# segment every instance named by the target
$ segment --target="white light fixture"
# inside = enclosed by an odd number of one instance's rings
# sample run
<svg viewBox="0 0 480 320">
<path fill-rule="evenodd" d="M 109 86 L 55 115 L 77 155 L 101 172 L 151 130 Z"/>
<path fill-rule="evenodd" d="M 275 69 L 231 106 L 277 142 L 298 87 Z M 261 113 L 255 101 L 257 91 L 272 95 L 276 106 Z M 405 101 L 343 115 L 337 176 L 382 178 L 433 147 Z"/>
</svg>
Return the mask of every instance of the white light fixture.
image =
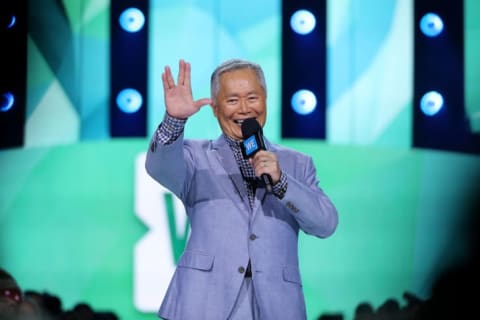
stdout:
<svg viewBox="0 0 480 320">
<path fill-rule="evenodd" d="M 132 33 L 137 32 L 142 29 L 145 23 L 145 17 L 142 11 L 136 8 L 131 7 L 123 11 L 119 18 L 119 22 L 121 26 L 125 31 L 130 32 Z"/>
<path fill-rule="evenodd" d="M 315 16 L 309 11 L 305 10 L 302 9 L 297 11 L 291 16 L 290 23 L 292 29 L 297 33 L 303 35 L 305 35 L 309 33 L 315 28 L 316 22 Z"/>
<path fill-rule="evenodd" d="M 443 30 L 444 29 L 444 25 L 442 19 L 437 14 L 433 13 L 427 13 L 421 18 L 420 23 L 420 28 L 425 35 L 429 37 L 435 37 L 439 35 Z"/>
<path fill-rule="evenodd" d="M 439 93 L 435 91 L 430 91 L 423 95 L 420 102 L 420 107 L 423 113 L 428 116 L 434 116 L 440 111 L 444 104 L 444 100 L 442 95 Z"/>
<path fill-rule="evenodd" d="M 123 90 L 117 95 L 116 102 L 119 109 L 126 113 L 134 113 L 138 111 L 141 107 L 143 103 L 143 99 L 141 94 L 137 90 L 130 88 L 128 88 Z"/>
<path fill-rule="evenodd" d="M 301 115 L 307 115 L 314 111 L 318 102 L 314 93 L 305 89 L 297 91 L 292 97 L 291 102 L 292 109 L 297 113 Z"/>
</svg>

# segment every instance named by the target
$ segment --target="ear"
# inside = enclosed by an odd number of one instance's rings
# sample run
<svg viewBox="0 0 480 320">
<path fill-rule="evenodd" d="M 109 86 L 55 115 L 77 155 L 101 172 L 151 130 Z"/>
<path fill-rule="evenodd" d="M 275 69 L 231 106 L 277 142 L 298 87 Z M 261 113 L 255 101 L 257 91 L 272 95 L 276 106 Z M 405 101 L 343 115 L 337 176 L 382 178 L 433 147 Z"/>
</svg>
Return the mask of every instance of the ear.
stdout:
<svg viewBox="0 0 480 320">
<path fill-rule="evenodd" d="M 210 105 L 212 108 L 213 113 L 216 118 L 218 118 L 217 115 L 217 111 L 218 111 L 216 103 L 212 100 L 212 103 Z"/>
</svg>

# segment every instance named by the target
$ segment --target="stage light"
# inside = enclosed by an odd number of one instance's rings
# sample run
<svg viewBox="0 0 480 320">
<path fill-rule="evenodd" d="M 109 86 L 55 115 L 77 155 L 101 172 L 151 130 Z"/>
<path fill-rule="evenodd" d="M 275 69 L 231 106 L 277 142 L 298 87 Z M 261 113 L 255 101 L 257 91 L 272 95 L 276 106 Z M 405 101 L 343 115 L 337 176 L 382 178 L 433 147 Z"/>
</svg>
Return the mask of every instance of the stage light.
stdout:
<svg viewBox="0 0 480 320">
<path fill-rule="evenodd" d="M 15 15 L 11 14 L 12 15 L 7 14 L 7 15 L 1 17 L 0 20 L 2 21 L 1 24 L 2 28 L 10 29 L 14 27 L 17 19 Z"/>
<path fill-rule="evenodd" d="M 109 128 L 111 137 L 145 137 L 147 133 L 147 115 L 148 103 L 147 96 L 148 62 L 149 0 L 118 0 L 111 1 L 110 12 L 110 86 L 109 117 L 110 121 Z"/>
<path fill-rule="evenodd" d="M 291 103 L 293 110 L 297 113 L 301 115 L 305 115 L 309 114 L 315 110 L 317 104 L 317 100 L 315 94 L 308 90 L 303 89 L 298 91 L 292 96 Z"/>
<path fill-rule="evenodd" d="M 420 106 L 423 113 L 428 116 L 433 116 L 437 114 L 443 106 L 444 105 L 444 101 L 443 96 L 439 93 L 435 91 L 430 91 L 423 95 L 420 102 Z"/>
<path fill-rule="evenodd" d="M 320 139 L 326 139 L 326 87 L 327 27 L 327 1 L 281 1 L 282 5 L 281 24 L 282 28 L 281 55 L 282 60 L 281 67 L 282 71 L 281 116 L 281 138 Z"/>
<path fill-rule="evenodd" d="M 439 35 L 443 30 L 444 26 L 442 19 L 436 14 L 434 13 L 427 13 L 421 18 L 420 23 L 420 27 L 422 31 L 426 36 L 431 37 L 435 37 Z"/>
<path fill-rule="evenodd" d="M 0 112 L 6 112 L 10 110 L 13 106 L 15 102 L 15 98 L 13 94 L 10 92 L 4 92 L 6 93 L 2 93 L 0 99 Z"/>
<path fill-rule="evenodd" d="M 291 27 L 295 32 L 299 34 L 304 35 L 309 33 L 315 28 L 316 22 L 315 16 L 309 11 L 305 10 L 302 9 L 297 11 L 291 16 L 290 23 Z"/>
<path fill-rule="evenodd" d="M 2 6 L 0 8 L 0 29 L 2 30 L 7 29 L 11 29 L 15 24 L 17 19 L 10 8 L 8 8 L 8 1 L 7 4 L 7 9 Z M 2 2 L 4 1 L 6 0 L 2 0 Z"/>
<path fill-rule="evenodd" d="M 130 88 L 128 88 L 121 91 L 117 96 L 116 101 L 118 108 L 122 111 L 126 113 L 134 113 L 138 111 L 141 107 L 143 103 L 143 99 L 141 94 L 137 90 Z"/>
<path fill-rule="evenodd" d="M 125 31 L 130 32 L 132 33 L 137 32 L 142 29 L 145 23 L 145 17 L 141 10 L 140 10 L 136 8 L 128 8 L 122 12 L 119 18 L 119 22 L 121 26 Z"/>
<path fill-rule="evenodd" d="M 7 27 L 8 29 L 13 28 L 14 24 L 15 26 L 16 21 L 16 17 L 17 16 L 13 15 L 12 14 L 10 22 Z"/>
</svg>

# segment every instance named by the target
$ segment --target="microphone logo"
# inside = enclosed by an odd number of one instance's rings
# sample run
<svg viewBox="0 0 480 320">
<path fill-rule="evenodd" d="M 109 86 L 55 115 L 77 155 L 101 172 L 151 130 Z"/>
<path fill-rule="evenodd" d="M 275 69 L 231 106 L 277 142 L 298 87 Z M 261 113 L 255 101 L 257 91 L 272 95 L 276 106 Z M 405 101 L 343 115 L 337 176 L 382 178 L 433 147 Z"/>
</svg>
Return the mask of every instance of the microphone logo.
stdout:
<svg viewBox="0 0 480 320">
<path fill-rule="evenodd" d="M 245 156 L 248 157 L 249 157 L 257 151 L 260 149 L 256 140 L 256 137 L 257 136 L 253 135 L 249 137 L 242 142 L 244 147 Z"/>
<path fill-rule="evenodd" d="M 248 118 L 243 121 L 241 129 L 242 129 L 243 140 L 241 144 L 241 148 L 244 158 L 248 158 L 252 157 L 258 151 L 262 150 L 266 150 L 265 144 L 263 140 L 262 132 L 262 128 L 258 122 L 255 118 Z"/>
</svg>

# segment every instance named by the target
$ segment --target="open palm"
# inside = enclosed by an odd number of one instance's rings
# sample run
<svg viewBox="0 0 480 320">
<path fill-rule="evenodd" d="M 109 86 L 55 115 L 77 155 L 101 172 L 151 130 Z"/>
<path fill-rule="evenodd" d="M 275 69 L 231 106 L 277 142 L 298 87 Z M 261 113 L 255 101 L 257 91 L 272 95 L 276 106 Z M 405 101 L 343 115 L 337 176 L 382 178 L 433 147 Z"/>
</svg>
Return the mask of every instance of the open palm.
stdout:
<svg viewBox="0 0 480 320">
<path fill-rule="evenodd" d="M 185 119 L 198 112 L 201 107 L 208 104 L 211 104 L 211 99 L 207 98 L 203 98 L 195 101 L 193 99 L 191 85 L 191 68 L 190 63 L 180 60 L 179 63 L 179 70 L 177 84 L 175 84 L 170 67 L 166 66 L 165 70 L 162 74 L 162 80 L 164 91 L 165 102 L 167 113 L 172 117 Z"/>
</svg>

